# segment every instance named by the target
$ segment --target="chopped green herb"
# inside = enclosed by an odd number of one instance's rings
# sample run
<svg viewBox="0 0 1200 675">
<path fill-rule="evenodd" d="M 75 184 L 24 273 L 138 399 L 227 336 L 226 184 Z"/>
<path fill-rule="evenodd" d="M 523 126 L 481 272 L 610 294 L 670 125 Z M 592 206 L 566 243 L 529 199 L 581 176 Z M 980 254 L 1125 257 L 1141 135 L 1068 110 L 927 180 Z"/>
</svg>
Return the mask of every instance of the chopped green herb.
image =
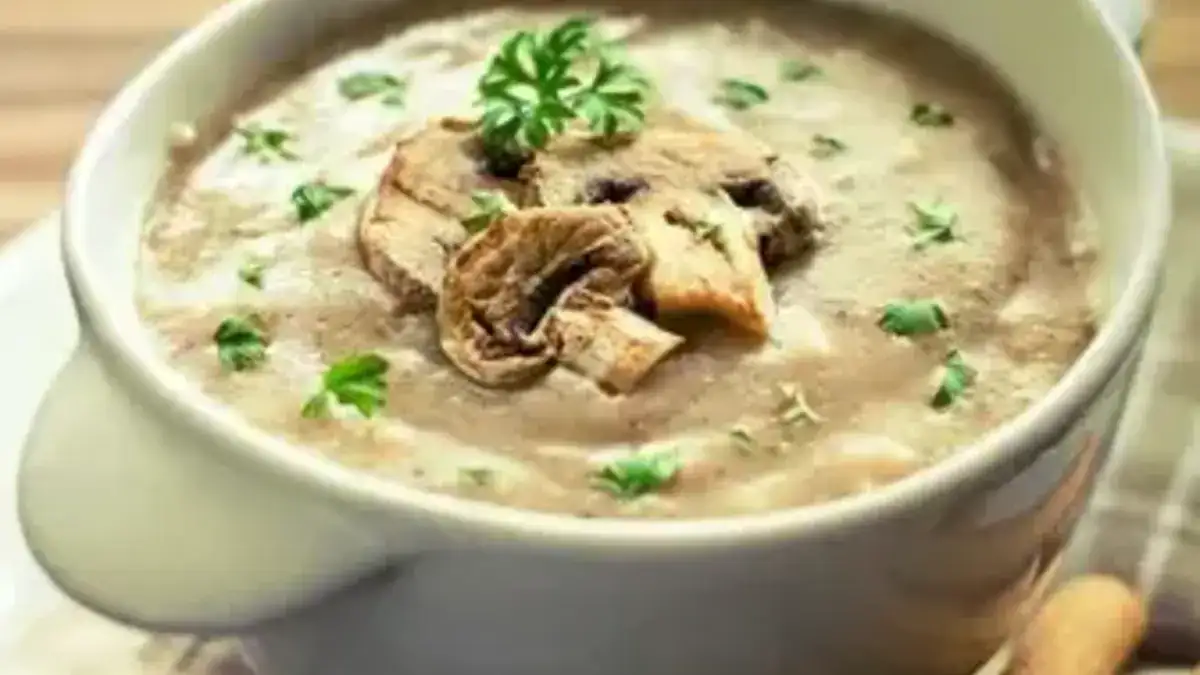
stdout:
<svg viewBox="0 0 1200 675">
<path fill-rule="evenodd" d="M 812 409 L 800 388 L 789 384 L 779 385 L 779 390 L 783 399 L 780 415 L 780 419 L 784 424 L 793 425 L 803 421 L 821 424 L 823 418 Z"/>
<path fill-rule="evenodd" d="M 780 78 L 786 81 L 797 82 L 808 80 L 822 75 L 823 70 L 811 62 L 800 60 L 788 60 L 781 64 L 780 69 Z"/>
<path fill-rule="evenodd" d="M 515 208 L 503 193 L 498 191 L 474 191 L 471 196 L 475 211 L 461 221 L 469 233 L 474 234 L 484 230 L 508 212 Z"/>
<path fill-rule="evenodd" d="M 810 153 L 813 157 L 821 159 L 832 157 L 846 151 L 848 147 L 844 142 L 837 138 L 822 134 L 815 134 L 812 138 L 812 142 Z"/>
<path fill-rule="evenodd" d="M 525 157 L 530 151 L 544 147 L 550 138 L 563 132 L 568 122 L 577 117 L 586 118 L 592 130 L 605 136 L 639 130 L 643 122 L 648 82 L 639 71 L 615 57 L 612 48 L 599 48 L 591 30 L 591 19 L 575 17 L 544 33 L 519 31 L 506 40 L 489 63 L 478 84 L 479 100 L 483 110 L 480 120 L 480 133 L 487 155 L 494 161 Z M 587 85 L 573 69 L 589 59 L 597 62 L 596 69 Z"/>
<path fill-rule="evenodd" d="M 598 486 L 620 499 L 632 499 L 662 488 L 673 481 L 683 465 L 675 452 L 661 451 L 635 454 L 612 461 L 597 472 L 595 478 Z"/>
<path fill-rule="evenodd" d="M 886 305 L 878 324 L 884 330 L 895 335 L 906 336 L 934 333 L 948 327 L 948 320 L 941 306 L 934 300 L 916 300 L 904 302 L 894 302 Z"/>
<path fill-rule="evenodd" d="M 303 223 L 313 220 L 321 216 L 338 202 L 354 194 L 354 189 L 347 187 L 327 184 L 319 182 L 301 184 L 293 192 L 290 199 L 296 210 L 298 220 Z"/>
<path fill-rule="evenodd" d="M 954 241 L 957 237 L 955 230 L 958 220 L 958 214 L 954 208 L 940 201 L 934 202 L 910 202 L 910 206 L 916 215 L 917 219 L 917 231 L 914 237 L 913 247 L 919 250 L 923 249 L 931 243 L 948 243 Z"/>
<path fill-rule="evenodd" d="M 752 454 L 758 449 L 758 443 L 747 428 L 739 425 L 734 427 L 729 431 L 729 435 L 739 452 L 746 455 Z"/>
<path fill-rule="evenodd" d="M 365 353 L 349 356 L 331 365 L 323 375 L 320 390 L 307 401 L 302 410 L 302 416 L 306 418 L 319 418 L 328 417 L 333 403 L 351 406 L 365 417 L 372 417 L 387 401 L 387 387 L 385 376 L 389 368 L 388 362 L 377 354 Z"/>
<path fill-rule="evenodd" d="M 275 128 L 269 128 L 257 123 L 252 123 L 234 130 L 243 140 L 243 145 L 241 151 L 244 155 L 256 157 L 264 164 L 277 159 L 288 161 L 294 161 L 300 158 L 286 147 L 294 138 L 290 133 L 284 130 Z"/>
<path fill-rule="evenodd" d="M 949 352 L 944 363 L 941 383 L 931 400 L 931 405 L 937 409 L 943 409 L 951 405 L 963 395 L 967 388 L 973 384 L 977 376 L 977 371 L 966 363 L 958 350 L 954 350 Z"/>
<path fill-rule="evenodd" d="M 408 85 L 407 81 L 389 73 L 384 72 L 364 71 L 342 78 L 338 83 L 338 90 L 342 96 L 351 101 L 359 101 L 367 98 L 378 97 L 383 104 L 389 106 L 399 107 L 404 105 Z"/>
<path fill-rule="evenodd" d="M 259 289 L 263 289 L 263 278 L 267 264 L 260 260 L 252 260 L 245 263 L 239 268 L 237 273 L 240 280 L 249 285 Z"/>
<path fill-rule="evenodd" d="M 766 89 L 759 85 L 745 80 L 730 78 L 722 81 L 719 86 L 720 90 L 714 99 L 716 103 L 735 110 L 744 110 L 767 102 L 770 97 Z"/>
<path fill-rule="evenodd" d="M 914 105 L 911 111 L 910 118 L 916 124 L 927 127 L 948 127 L 953 126 L 955 119 L 954 115 L 941 105 L 937 103 L 919 103 Z"/>
<path fill-rule="evenodd" d="M 494 474 L 493 470 L 485 467 L 466 467 L 459 470 L 461 482 L 466 485 L 474 487 L 487 487 L 491 485 L 494 479 Z"/>
<path fill-rule="evenodd" d="M 217 349 L 219 361 L 224 369 L 234 371 L 243 371 L 257 368 L 265 362 L 267 356 L 266 349 L 268 343 L 261 319 L 255 315 L 229 317 L 223 320 L 219 325 L 213 336 Z"/>
</svg>

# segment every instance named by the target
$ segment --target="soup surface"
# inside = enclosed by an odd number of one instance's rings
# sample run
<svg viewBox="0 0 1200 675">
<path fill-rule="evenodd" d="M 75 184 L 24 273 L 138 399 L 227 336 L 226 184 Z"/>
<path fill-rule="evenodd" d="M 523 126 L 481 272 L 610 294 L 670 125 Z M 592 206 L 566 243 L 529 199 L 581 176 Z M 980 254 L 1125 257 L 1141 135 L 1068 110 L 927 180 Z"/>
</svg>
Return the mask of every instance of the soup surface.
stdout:
<svg viewBox="0 0 1200 675">
<path fill-rule="evenodd" d="M 563 9 L 458 7 L 347 31 L 348 40 L 198 130 L 181 125 L 175 165 L 143 232 L 138 305 L 169 361 L 211 395 L 305 451 L 426 490 L 584 517 L 704 517 L 803 506 L 877 488 L 935 463 L 1015 415 L 1048 391 L 1093 336 L 1094 314 L 1087 292 L 1095 257 L 1090 223 L 1057 156 L 993 74 L 940 39 L 898 20 L 818 5 L 689 6 L 689 12 L 639 2 L 636 8 L 592 8 L 590 24 Z M 536 110 L 518 87 L 531 69 L 543 87 Z M 554 81 L 555 63 L 579 77 Z"/>
</svg>

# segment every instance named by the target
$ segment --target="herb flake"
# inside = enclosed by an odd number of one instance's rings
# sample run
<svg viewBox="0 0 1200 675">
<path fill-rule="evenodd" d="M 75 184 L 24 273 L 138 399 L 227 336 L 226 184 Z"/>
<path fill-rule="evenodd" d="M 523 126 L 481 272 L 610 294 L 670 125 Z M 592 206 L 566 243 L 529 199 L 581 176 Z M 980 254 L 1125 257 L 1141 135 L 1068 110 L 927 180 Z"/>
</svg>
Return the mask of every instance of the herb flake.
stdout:
<svg viewBox="0 0 1200 675">
<path fill-rule="evenodd" d="M 956 240 L 958 236 L 955 229 L 959 219 L 957 211 L 952 207 L 940 201 L 933 202 L 910 202 L 910 207 L 916 216 L 917 222 L 917 227 L 913 243 L 914 249 L 921 250 L 933 243 L 949 243 Z"/>
<path fill-rule="evenodd" d="M 364 417 L 373 417 L 387 402 L 387 385 L 385 376 L 389 369 L 389 363 L 382 357 L 373 353 L 363 353 L 348 356 L 330 366 L 322 376 L 321 387 L 304 405 L 301 413 L 303 417 L 313 419 L 329 417 L 333 403 L 351 406 Z"/>
<path fill-rule="evenodd" d="M 929 127 L 952 127 L 956 121 L 954 115 L 942 105 L 934 102 L 923 102 L 913 105 L 910 114 L 910 120 L 920 126 Z"/>
<path fill-rule="evenodd" d="M 251 260 L 244 263 L 237 271 L 238 278 L 244 283 L 248 285 L 261 290 L 264 286 L 264 276 L 266 268 L 266 263 L 259 260 Z"/>
<path fill-rule="evenodd" d="M 934 300 L 922 299 L 918 300 L 887 303 L 877 324 L 885 331 L 900 336 L 909 336 L 935 333 L 948 327 L 948 319 L 941 305 Z"/>
<path fill-rule="evenodd" d="M 483 231 L 507 213 L 515 209 L 513 205 L 501 191 L 480 191 L 472 192 L 471 199 L 475 210 L 461 221 L 468 233 L 473 234 Z"/>
<path fill-rule="evenodd" d="M 372 71 L 364 71 L 350 75 L 339 80 L 338 85 L 338 91 L 346 99 L 352 101 L 358 101 L 370 98 L 378 97 L 383 105 L 394 107 L 402 107 L 405 103 L 408 85 L 408 81 L 386 72 Z"/>
<path fill-rule="evenodd" d="M 780 67 L 780 78 L 785 81 L 794 82 L 800 82 L 812 79 L 823 75 L 823 70 L 812 62 L 798 59 L 792 59 L 782 63 Z"/>
<path fill-rule="evenodd" d="M 720 81 L 719 91 L 713 100 L 718 104 L 733 110 L 742 111 L 766 103 L 770 98 L 768 91 L 760 85 L 749 81 L 735 78 L 731 78 Z"/>
<path fill-rule="evenodd" d="M 614 460 L 600 469 L 595 476 L 597 486 L 618 498 L 624 500 L 636 498 L 665 487 L 677 477 L 683 465 L 676 452 L 660 451 L 658 452 L 643 452 Z"/>
<path fill-rule="evenodd" d="M 943 372 L 940 384 L 931 401 L 931 405 L 936 409 L 943 409 L 949 406 L 962 397 L 965 392 L 975 381 L 977 377 L 977 370 L 967 364 L 958 350 L 953 350 L 948 353 L 943 366 Z"/>
<path fill-rule="evenodd" d="M 305 223 L 320 217 L 337 203 L 353 195 L 355 191 L 351 188 L 319 182 L 312 182 L 299 185 L 292 193 L 290 199 L 295 208 L 299 222 Z"/>
<path fill-rule="evenodd" d="M 268 343 L 262 321 L 258 316 L 252 314 L 244 316 L 234 316 L 223 319 L 212 337 L 217 348 L 218 358 L 223 368 L 228 371 L 243 371 L 258 368 L 264 363 L 267 357 L 266 350 Z"/>
<path fill-rule="evenodd" d="M 460 483 L 468 487 L 483 488 L 488 487 L 492 485 L 495 477 L 493 470 L 486 467 L 464 467 L 459 470 Z"/>
<path fill-rule="evenodd" d="M 748 429 L 744 426 L 738 425 L 729 430 L 729 435 L 739 453 L 746 455 L 754 454 L 758 447 L 758 443 Z"/>
<path fill-rule="evenodd" d="M 299 159 L 298 155 L 293 152 L 287 147 L 294 139 L 291 133 L 279 128 L 270 128 L 258 123 L 253 123 L 234 129 L 235 133 L 243 139 L 241 151 L 243 155 L 256 158 L 264 164 L 275 160 L 294 161 Z"/>
<path fill-rule="evenodd" d="M 819 133 L 813 135 L 811 140 L 810 155 L 819 159 L 826 159 L 840 154 L 846 151 L 849 147 L 846 143 L 835 137 Z"/>
</svg>

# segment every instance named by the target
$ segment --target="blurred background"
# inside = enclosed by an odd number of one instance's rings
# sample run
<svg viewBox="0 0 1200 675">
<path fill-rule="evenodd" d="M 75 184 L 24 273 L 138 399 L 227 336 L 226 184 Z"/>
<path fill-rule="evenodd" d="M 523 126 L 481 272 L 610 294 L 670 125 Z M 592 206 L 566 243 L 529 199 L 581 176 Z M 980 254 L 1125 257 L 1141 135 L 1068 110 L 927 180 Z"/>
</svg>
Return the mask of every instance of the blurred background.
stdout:
<svg viewBox="0 0 1200 675">
<path fill-rule="evenodd" d="M 95 115 L 115 89 L 163 44 L 224 0 L 0 0 L 0 244 L 12 237 L 27 224 L 55 207 L 60 197 L 64 172 Z M 1200 0 L 1158 0 L 1155 21 L 1146 37 L 1146 64 L 1169 114 L 1200 118 Z"/>
</svg>

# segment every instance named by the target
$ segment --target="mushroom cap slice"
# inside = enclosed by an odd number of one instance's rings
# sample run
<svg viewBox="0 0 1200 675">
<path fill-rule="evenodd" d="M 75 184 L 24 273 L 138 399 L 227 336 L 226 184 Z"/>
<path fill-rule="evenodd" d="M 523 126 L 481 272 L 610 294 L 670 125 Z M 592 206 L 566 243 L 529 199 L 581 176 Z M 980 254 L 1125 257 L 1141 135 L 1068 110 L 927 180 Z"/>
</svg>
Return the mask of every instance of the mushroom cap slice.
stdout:
<svg viewBox="0 0 1200 675">
<path fill-rule="evenodd" d="M 651 116 L 642 132 L 616 144 L 601 144 L 582 132 L 571 131 L 555 139 L 522 170 L 526 202 L 547 206 L 605 203 L 625 204 L 656 260 L 649 276 L 648 293 L 658 313 L 677 313 L 717 315 L 752 335 L 765 340 L 774 309 L 765 269 L 801 254 L 812 246 L 819 228 L 817 192 L 809 181 L 759 142 L 743 134 L 718 130 L 679 114 L 659 112 Z"/>
<path fill-rule="evenodd" d="M 411 136 L 398 142 L 391 160 L 375 190 L 365 201 L 360 212 L 357 231 L 358 248 L 365 267 L 398 301 L 398 311 L 403 313 L 433 310 L 441 287 L 447 252 L 464 242 L 468 235 L 461 221 L 472 213 L 471 193 L 477 190 L 506 189 L 512 184 L 490 176 L 480 170 L 482 159 L 471 123 L 454 118 L 443 118 L 432 122 Z"/>
<path fill-rule="evenodd" d="M 560 346 L 552 320 L 557 307 L 624 306 L 630 303 L 635 286 L 643 279 L 651 263 L 650 254 L 637 235 L 626 210 L 619 207 L 576 207 L 568 208 L 528 209 L 509 213 L 466 242 L 449 260 L 437 312 L 442 349 L 451 362 L 472 380 L 489 387 L 515 387 L 527 384 L 549 372 L 559 358 Z"/>
</svg>

